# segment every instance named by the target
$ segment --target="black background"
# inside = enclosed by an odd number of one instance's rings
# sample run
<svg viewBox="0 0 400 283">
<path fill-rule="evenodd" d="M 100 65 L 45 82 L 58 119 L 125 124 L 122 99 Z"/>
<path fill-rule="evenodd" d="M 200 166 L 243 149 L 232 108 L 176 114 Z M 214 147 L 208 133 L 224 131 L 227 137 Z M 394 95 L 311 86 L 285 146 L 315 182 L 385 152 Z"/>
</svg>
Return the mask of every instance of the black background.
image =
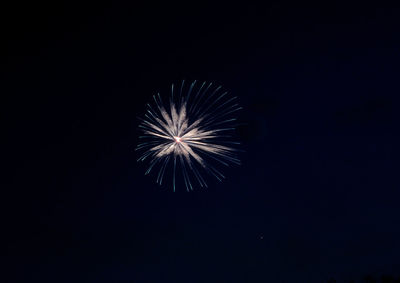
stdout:
<svg viewBox="0 0 400 283">
<path fill-rule="evenodd" d="M 5 282 L 324 282 L 332 277 L 340 282 L 359 281 L 368 274 L 400 276 L 398 147 L 399 141 L 398 126 L 400 57 L 399 8 L 392 6 L 357 4 L 308 5 L 299 2 L 267 2 L 262 5 L 194 2 L 185 4 L 117 2 L 87 4 L 55 1 L 51 3 L 14 3 L 1 6 L 1 58 L 0 81 L 2 186 L 2 232 L 6 249 Z M 238 97 L 244 109 L 239 117 L 246 125 L 237 129 L 246 152 L 240 156 L 244 164 L 227 170 L 227 181 L 213 184 L 206 190 L 172 192 L 169 186 L 159 188 L 152 177 L 144 176 L 145 167 L 136 162 L 137 120 L 153 93 L 183 79 L 217 82 Z"/>
</svg>

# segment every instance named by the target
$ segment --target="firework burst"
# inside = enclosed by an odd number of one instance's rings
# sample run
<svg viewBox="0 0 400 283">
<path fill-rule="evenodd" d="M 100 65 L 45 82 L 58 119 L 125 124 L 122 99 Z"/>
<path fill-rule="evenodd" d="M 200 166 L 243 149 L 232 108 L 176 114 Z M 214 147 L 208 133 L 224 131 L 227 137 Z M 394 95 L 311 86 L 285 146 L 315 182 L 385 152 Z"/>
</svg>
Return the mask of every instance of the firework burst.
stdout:
<svg viewBox="0 0 400 283">
<path fill-rule="evenodd" d="M 230 164 L 240 164 L 235 146 L 240 143 L 234 141 L 231 134 L 234 129 L 236 119 L 234 116 L 241 108 L 236 101 L 236 97 L 229 98 L 226 92 L 222 91 L 221 85 L 216 87 L 211 83 L 196 84 L 196 80 L 187 86 L 184 80 L 176 89 L 172 84 L 169 104 L 164 105 L 159 93 L 153 97 L 154 102 L 147 105 L 147 110 L 139 126 L 144 135 L 138 137 L 143 140 L 137 146 L 136 150 L 143 151 L 138 161 L 149 160 L 149 166 L 146 172 L 147 175 L 156 167 L 158 167 L 157 182 L 161 185 L 167 168 L 171 168 L 173 189 L 175 192 L 177 173 L 180 172 L 187 190 L 193 190 L 192 179 L 202 187 L 208 187 L 201 173 L 206 172 L 214 176 L 220 181 L 226 177 L 212 164 L 217 163 L 226 166 Z"/>
</svg>

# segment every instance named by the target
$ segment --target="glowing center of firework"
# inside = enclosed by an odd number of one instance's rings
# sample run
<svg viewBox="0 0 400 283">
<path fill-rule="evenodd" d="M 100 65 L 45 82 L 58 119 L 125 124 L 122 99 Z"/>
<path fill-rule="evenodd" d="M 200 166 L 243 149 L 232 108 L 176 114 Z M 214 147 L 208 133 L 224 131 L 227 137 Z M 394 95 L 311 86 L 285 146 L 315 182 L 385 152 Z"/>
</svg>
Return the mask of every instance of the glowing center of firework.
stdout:
<svg viewBox="0 0 400 283">
<path fill-rule="evenodd" d="M 180 143 L 181 141 L 181 137 L 175 136 L 174 138 L 176 143 Z"/>
</svg>

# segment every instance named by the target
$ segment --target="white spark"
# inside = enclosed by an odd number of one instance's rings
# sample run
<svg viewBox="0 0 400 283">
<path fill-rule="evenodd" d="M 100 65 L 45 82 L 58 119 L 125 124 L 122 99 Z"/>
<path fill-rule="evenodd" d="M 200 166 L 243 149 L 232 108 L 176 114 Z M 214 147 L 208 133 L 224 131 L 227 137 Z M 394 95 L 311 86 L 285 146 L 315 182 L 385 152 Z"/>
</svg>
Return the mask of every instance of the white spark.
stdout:
<svg viewBox="0 0 400 283">
<path fill-rule="evenodd" d="M 240 109 L 234 98 L 224 100 L 227 93 L 220 93 L 221 86 L 211 91 L 213 85 L 204 83 L 199 88 L 195 88 L 196 80 L 191 84 L 187 94 L 183 95 L 184 85 L 184 80 L 180 88 L 180 92 L 175 103 L 174 98 L 174 86 L 173 84 L 168 112 L 162 102 L 160 95 L 154 96 L 155 110 L 149 103 L 146 115 L 139 126 L 145 134 L 140 137 L 146 139 L 146 142 L 138 144 L 137 149 L 145 149 L 144 154 L 137 160 L 144 161 L 148 156 L 151 160 L 146 174 L 150 173 L 151 169 L 159 162 L 160 166 L 157 182 L 161 184 L 167 166 L 170 160 L 173 159 L 173 187 L 175 192 L 176 160 L 179 158 L 183 177 L 187 190 L 193 188 L 188 172 L 192 171 L 200 186 L 207 186 L 197 167 L 199 166 L 220 180 L 225 177 L 209 162 L 213 160 L 225 165 L 232 163 L 241 164 L 235 153 L 236 149 L 227 145 L 238 144 L 229 140 L 230 136 L 220 134 L 226 131 L 232 131 L 234 127 L 221 127 L 230 124 L 237 119 L 226 119 Z"/>
</svg>

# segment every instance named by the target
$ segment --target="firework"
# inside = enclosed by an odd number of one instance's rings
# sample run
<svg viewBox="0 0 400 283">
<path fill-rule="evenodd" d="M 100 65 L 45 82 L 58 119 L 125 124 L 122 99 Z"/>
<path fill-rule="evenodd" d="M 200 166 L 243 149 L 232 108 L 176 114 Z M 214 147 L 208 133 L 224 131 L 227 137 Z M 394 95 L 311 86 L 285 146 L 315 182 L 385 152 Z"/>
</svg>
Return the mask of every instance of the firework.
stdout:
<svg viewBox="0 0 400 283">
<path fill-rule="evenodd" d="M 166 170 L 171 167 L 173 188 L 175 192 L 177 174 L 181 175 L 187 191 L 193 190 L 194 184 L 193 180 L 202 187 L 208 187 L 202 174 L 205 172 L 212 175 L 220 181 L 225 177 L 217 167 L 216 163 L 226 166 L 233 164 L 240 164 L 237 154 L 238 149 L 236 147 L 239 143 L 233 140 L 232 132 L 235 128 L 236 119 L 234 116 L 241 108 L 236 101 L 236 97 L 228 97 L 228 93 L 223 91 L 221 86 L 215 86 L 211 83 L 203 83 L 199 84 L 195 81 L 187 85 L 183 80 L 176 89 L 174 85 L 171 86 L 171 94 L 169 104 L 164 104 L 159 93 L 153 96 L 153 104 L 147 104 L 147 110 L 139 126 L 143 134 L 139 137 L 142 141 L 137 146 L 136 150 L 142 151 L 138 161 L 150 161 L 146 174 L 156 170 L 158 166 L 157 181 L 161 186 Z"/>
</svg>

